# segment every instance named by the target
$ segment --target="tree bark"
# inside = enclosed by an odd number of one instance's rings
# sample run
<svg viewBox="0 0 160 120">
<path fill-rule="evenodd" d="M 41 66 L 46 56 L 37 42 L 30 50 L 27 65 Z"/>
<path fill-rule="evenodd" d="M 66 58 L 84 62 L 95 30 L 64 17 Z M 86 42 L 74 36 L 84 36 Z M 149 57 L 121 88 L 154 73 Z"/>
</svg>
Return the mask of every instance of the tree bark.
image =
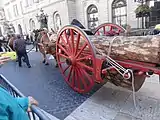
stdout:
<svg viewBox="0 0 160 120">
<path fill-rule="evenodd" d="M 96 54 L 104 56 L 107 56 L 109 53 L 109 46 L 111 46 L 111 50 L 110 55 L 113 59 L 125 60 L 129 60 L 145 62 L 160 64 L 160 36 L 135 36 L 129 37 L 121 36 L 117 36 L 116 39 L 114 40 L 115 37 L 100 36 L 89 36 L 89 38 L 94 46 L 94 49 L 96 49 Z M 111 42 L 112 40 L 114 42 Z"/>
</svg>

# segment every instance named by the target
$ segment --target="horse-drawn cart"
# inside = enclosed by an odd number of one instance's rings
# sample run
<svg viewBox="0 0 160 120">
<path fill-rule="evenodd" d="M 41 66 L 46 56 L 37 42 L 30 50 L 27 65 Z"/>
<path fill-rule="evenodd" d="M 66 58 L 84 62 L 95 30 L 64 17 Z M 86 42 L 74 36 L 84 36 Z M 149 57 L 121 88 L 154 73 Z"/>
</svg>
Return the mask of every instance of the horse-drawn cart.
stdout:
<svg viewBox="0 0 160 120">
<path fill-rule="evenodd" d="M 122 36 L 117 36 L 125 32 L 125 29 L 117 25 L 108 23 L 110 24 L 104 24 L 100 26 L 95 30 L 94 35 L 87 35 L 84 30 L 78 27 L 73 25 L 69 25 L 62 28 L 58 35 L 56 42 L 56 58 L 61 72 L 65 80 L 72 89 L 80 93 L 85 93 L 90 91 L 94 87 L 95 83 L 100 83 L 108 81 L 118 86 L 126 88 L 130 90 L 138 91 L 143 84 L 146 78 L 153 74 L 160 74 L 160 67 L 159 69 L 160 61 L 160 36 L 134 36 L 130 37 Z"/>
</svg>

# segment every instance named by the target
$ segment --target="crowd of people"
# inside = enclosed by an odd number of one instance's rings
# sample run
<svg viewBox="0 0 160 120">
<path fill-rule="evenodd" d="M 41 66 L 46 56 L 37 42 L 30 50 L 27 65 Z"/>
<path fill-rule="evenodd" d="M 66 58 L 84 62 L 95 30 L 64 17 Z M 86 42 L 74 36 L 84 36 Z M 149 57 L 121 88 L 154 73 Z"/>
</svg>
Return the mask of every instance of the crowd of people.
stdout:
<svg viewBox="0 0 160 120">
<path fill-rule="evenodd" d="M 19 65 L 19 67 L 22 67 L 22 60 L 27 64 L 28 68 L 32 68 L 31 67 L 27 53 L 26 48 L 26 41 L 29 39 L 31 39 L 29 40 L 35 43 L 35 47 L 38 48 L 41 53 L 43 58 L 42 63 L 46 64 L 44 65 L 49 65 L 48 59 L 47 56 L 49 50 L 48 49 L 48 45 L 50 41 L 55 42 L 57 38 L 57 36 L 56 32 L 52 29 L 50 30 L 53 32 L 48 32 L 47 28 L 44 28 L 42 29 L 33 30 L 28 37 L 24 38 L 24 36 L 18 34 L 18 35 L 13 34 L 9 35 L 8 35 L 6 39 L 7 39 L 8 45 L 12 50 L 16 52 L 17 56 L 17 61 Z M 55 58 L 55 55 L 54 56 Z"/>
</svg>

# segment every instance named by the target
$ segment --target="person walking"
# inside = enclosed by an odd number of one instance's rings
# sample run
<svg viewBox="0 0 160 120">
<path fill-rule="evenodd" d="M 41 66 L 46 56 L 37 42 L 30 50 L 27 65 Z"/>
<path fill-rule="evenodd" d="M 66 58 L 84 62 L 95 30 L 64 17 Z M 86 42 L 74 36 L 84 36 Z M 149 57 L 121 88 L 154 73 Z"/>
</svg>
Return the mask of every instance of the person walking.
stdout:
<svg viewBox="0 0 160 120">
<path fill-rule="evenodd" d="M 23 56 L 24 58 L 24 62 L 26 62 L 26 63 L 29 69 L 30 67 L 31 69 L 31 65 L 30 65 L 28 56 L 26 50 L 26 44 L 24 39 L 22 39 L 20 35 L 17 35 L 17 38 L 14 43 L 14 48 L 17 54 L 18 58 L 19 67 L 23 66 L 22 65 L 22 64 L 21 60 Z"/>
</svg>

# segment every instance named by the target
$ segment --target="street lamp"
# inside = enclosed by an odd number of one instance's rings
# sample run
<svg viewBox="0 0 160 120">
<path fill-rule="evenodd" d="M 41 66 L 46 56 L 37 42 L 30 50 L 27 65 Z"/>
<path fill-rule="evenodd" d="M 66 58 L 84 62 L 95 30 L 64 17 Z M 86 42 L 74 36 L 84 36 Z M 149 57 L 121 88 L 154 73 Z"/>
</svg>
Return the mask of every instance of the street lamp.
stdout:
<svg viewBox="0 0 160 120">
<path fill-rule="evenodd" d="M 48 28 L 48 15 L 44 13 L 44 11 L 41 7 L 40 14 L 37 13 L 36 17 L 38 21 L 39 23 L 40 21 L 40 28 Z"/>
</svg>

